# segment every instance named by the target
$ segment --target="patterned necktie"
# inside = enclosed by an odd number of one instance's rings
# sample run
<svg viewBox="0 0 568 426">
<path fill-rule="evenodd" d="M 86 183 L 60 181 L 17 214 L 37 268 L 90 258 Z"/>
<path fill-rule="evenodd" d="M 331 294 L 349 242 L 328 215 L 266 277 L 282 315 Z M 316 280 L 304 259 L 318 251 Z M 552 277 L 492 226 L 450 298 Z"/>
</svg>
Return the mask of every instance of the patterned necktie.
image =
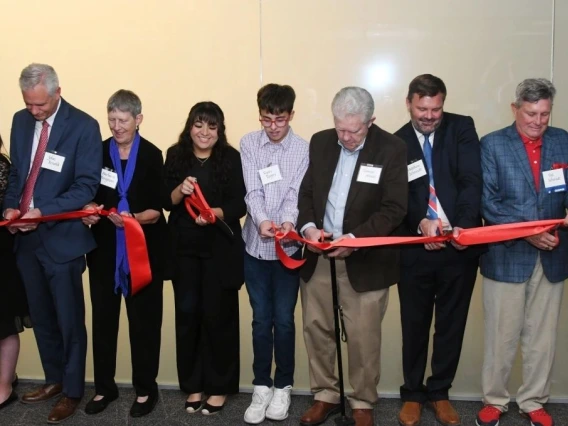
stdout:
<svg viewBox="0 0 568 426">
<path fill-rule="evenodd" d="M 35 185 L 45 154 L 48 141 L 48 133 L 49 125 L 47 121 L 43 121 L 39 141 L 31 168 L 28 177 L 26 181 L 21 199 L 19 208 L 22 215 L 28 212 L 33 195 Z"/>
<path fill-rule="evenodd" d="M 435 190 L 434 181 L 432 162 L 432 146 L 429 140 L 429 134 L 424 134 L 424 142 L 423 151 L 428 171 L 429 179 L 429 200 L 427 212 L 426 217 L 429 219 L 438 219 L 437 203 L 437 199 Z"/>
</svg>

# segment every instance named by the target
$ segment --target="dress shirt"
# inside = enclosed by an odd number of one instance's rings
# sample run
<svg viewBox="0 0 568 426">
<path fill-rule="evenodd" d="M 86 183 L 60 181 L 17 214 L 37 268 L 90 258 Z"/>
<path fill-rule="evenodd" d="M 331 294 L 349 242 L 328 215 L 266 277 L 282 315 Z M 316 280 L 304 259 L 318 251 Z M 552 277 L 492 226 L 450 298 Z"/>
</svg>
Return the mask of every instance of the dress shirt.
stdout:
<svg viewBox="0 0 568 426">
<path fill-rule="evenodd" d="M 309 163 L 309 143 L 297 135 L 296 136 L 291 127 L 284 139 L 277 143 L 271 142 L 268 136 L 264 130 L 256 131 L 245 135 L 242 139 L 240 145 L 243 172 L 247 193 L 245 197 L 247 208 L 247 214 L 244 225 L 242 235 L 246 245 L 246 250 L 251 256 L 266 260 L 277 260 L 273 238 L 261 238 L 259 234 L 259 225 L 266 220 L 272 221 L 278 226 L 285 222 L 291 222 L 295 227 L 298 215 L 298 198 L 299 188 Z M 282 179 L 265 185 L 262 184 L 259 171 L 274 165 L 278 166 Z M 288 242 L 281 244 L 289 256 L 299 249 L 300 245 L 294 242 Z"/>
<path fill-rule="evenodd" d="M 445 230 L 451 230 L 452 227 L 446 214 L 441 204 L 439 197 L 436 194 L 437 206 L 437 211 L 439 219 L 441 219 L 443 228 Z M 422 150 L 424 149 L 425 136 L 414 127 L 414 130 L 421 146 Z M 429 133 L 429 140 L 432 146 L 432 152 L 434 148 L 434 142 L 435 132 Z M 434 176 L 434 187 L 436 181 Z M 420 234 L 420 229 L 418 231 Z M 425 216 L 426 218 L 426 211 Z"/>
<path fill-rule="evenodd" d="M 339 140 L 338 143 L 341 148 L 340 155 L 333 178 L 332 184 L 328 195 L 323 225 L 324 231 L 332 233 L 333 240 L 343 235 L 343 222 L 345 211 L 346 203 L 350 188 L 353 175 L 360 151 L 364 148 L 365 141 L 353 151 L 346 150 Z M 310 227 L 316 227 L 315 223 L 311 222 L 306 224 L 302 227 L 301 232 Z"/>
<path fill-rule="evenodd" d="M 28 172 L 28 176 L 32 167 L 39 142 L 41 131 L 43 126 L 42 121 L 36 121 L 35 123 L 33 143 L 32 144 L 31 157 L 30 166 Z M 58 105 L 56 110 L 54 114 L 53 114 L 45 120 L 48 124 L 48 139 L 49 139 L 55 118 L 59 110 L 61 103 L 61 99 L 59 99 Z M 33 194 L 30 203 L 30 210 L 34 208 L 34 205 Z"/>
</svg>

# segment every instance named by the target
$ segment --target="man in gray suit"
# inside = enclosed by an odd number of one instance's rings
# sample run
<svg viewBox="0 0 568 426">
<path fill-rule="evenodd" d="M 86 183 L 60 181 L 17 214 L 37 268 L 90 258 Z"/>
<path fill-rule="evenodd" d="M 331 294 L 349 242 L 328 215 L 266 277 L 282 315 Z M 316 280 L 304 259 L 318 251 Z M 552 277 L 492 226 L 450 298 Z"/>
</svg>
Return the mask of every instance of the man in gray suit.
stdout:
<svg viewBox="0 0 568 426">
<path fill-rule="evenodd" d="M 568 240 L 546 232 L 534 236 L 489 245 L 489 250 L 481 258 L 481 272 L 483 276 L 483 297 L 485 320 L 485 345 L 482 384 L 484 406 L 477 415 L 477 426 L 495 426 L 510 401 L 507 384 L 520 339 L 523 361 L 523 383 L 517 393 L 516 400 L 522 414 L 530 419 L 533 425 L 553 426 L 553 419 L 543 408 L 549 397 L 550 377 L 555 351 L 556 335 L 564 282 L 568 275 Z M 568 193 L 566 189 L 568 160 L 568 132 L 548 126 L 556 89 L 547 79 L 526 79 L 518 85 L 512 109 L 515 119 L 513 125 L 489 134 L 481 139 L 481 159 L 483 176 L 482 213 L 486 225 L 564 218 L 564 224 L 568 225 Z"/>
</svg>

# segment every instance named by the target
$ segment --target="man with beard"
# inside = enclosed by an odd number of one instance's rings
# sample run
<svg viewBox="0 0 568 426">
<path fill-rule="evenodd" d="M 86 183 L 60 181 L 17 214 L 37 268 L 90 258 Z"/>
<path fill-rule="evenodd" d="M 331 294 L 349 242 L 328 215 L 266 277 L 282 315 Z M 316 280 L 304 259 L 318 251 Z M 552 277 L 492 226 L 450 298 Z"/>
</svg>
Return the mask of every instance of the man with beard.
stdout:
<svg viewBox="0 0 568 426">
<path fill-rule="evenodd" d="M 423 405 L 428 402 L 432 404 L 438 421 L 444 425 L 460 425 L 460 417 L 447 399 L 458 365 L 470 301 L 476 277 L 481 248 L 461 246 L 453 242 L 449 244 L 430 244 L 406 246 L 401 250 L 401 277 L 398 286 L 400 300 L 403 341 L 403 363 L 404 383 L 400 389 L 403 405 L 399 415 L 399 423 L 404 426 L 419 425 Z M 403 235 L 435 236 L 444 231 L 459 235 L 460 229 L 481 226 L 480 207 L 482 188 L 479 141 L 472 118 L 442 111 L 447 91 L 441 78 L 428 74 L 417 76 L 410 84 L 406 103 L 411 120 L 394 134 L 406 141 L 407 149 L 409 192 L 407 215 L 402 226 Z M 432 375 L 423 383 L 427 361 L 430 329 L 435 311 L 435 331 L 431 363 Z"/>
</svg>

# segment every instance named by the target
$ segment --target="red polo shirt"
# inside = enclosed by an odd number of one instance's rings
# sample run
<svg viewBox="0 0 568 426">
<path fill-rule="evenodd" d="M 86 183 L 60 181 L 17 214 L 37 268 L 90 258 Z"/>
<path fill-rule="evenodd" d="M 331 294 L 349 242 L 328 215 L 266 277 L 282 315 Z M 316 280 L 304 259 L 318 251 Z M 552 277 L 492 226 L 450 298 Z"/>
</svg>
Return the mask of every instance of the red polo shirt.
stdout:
<svg viewBox="0 0 568 426">
<path fill-rule="evenodd" d="M 541 158 L 542 136 L 536 140 L 531 140 L 527 137 L 525 135 L 519 134 L 523 142 L 528 156 L 529 162 L 532 172 L 534 178 L 535 186 L 538 193 L 539 190 L 540 178 Z"/>
</svg>

